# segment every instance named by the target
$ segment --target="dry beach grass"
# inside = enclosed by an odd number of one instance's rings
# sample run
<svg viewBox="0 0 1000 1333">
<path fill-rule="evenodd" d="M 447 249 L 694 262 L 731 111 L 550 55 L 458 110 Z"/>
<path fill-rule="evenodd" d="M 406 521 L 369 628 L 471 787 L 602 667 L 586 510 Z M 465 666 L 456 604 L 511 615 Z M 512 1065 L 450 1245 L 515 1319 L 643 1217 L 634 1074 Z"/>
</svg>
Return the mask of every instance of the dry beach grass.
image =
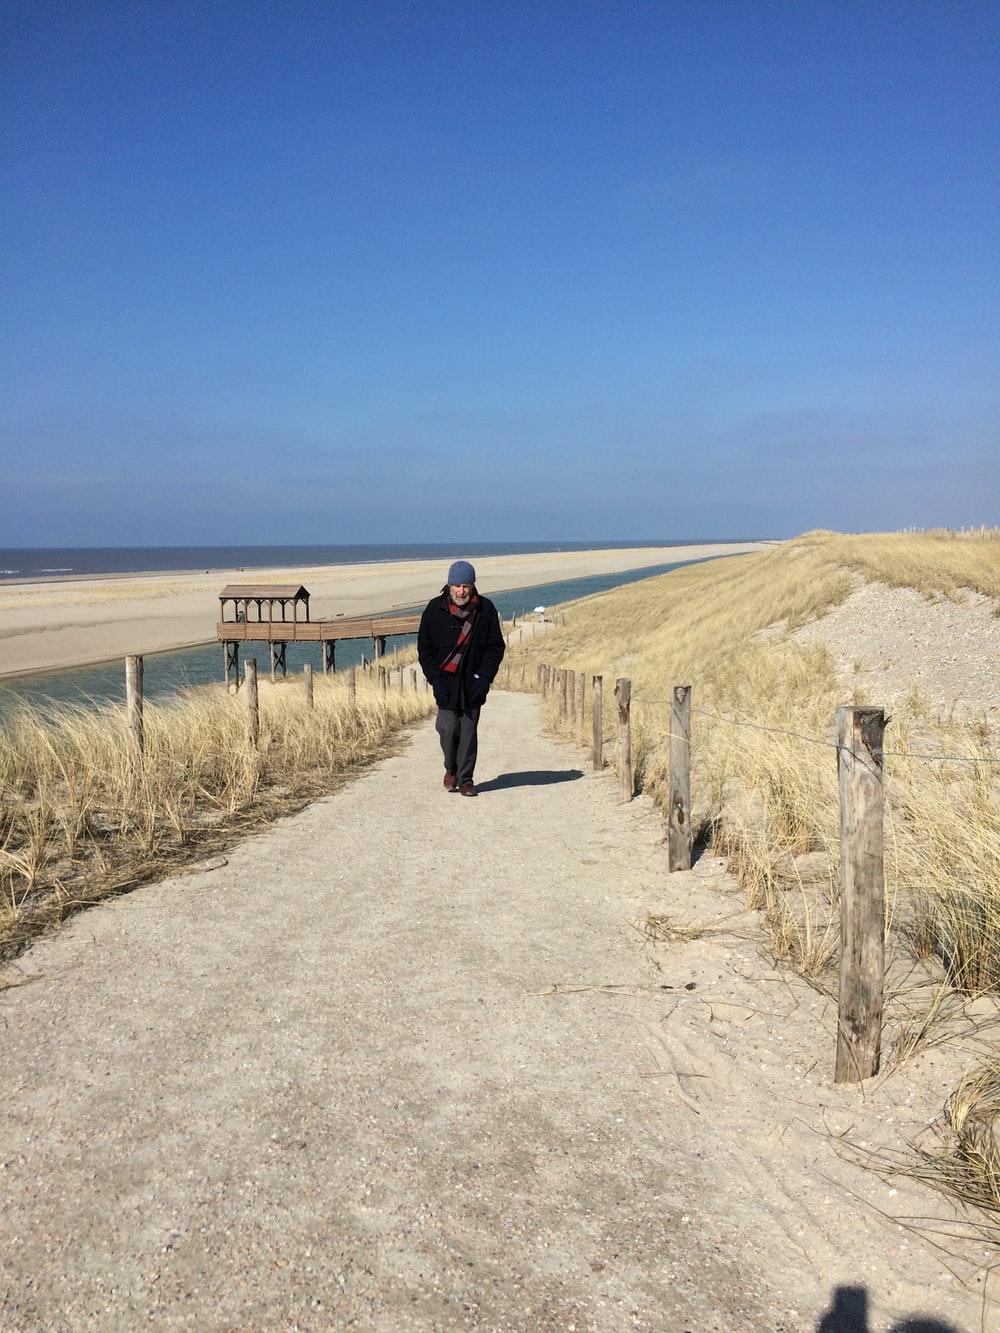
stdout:
<svg viewBox="0 0 1000 1333">
<path fill-rule="evenodd" d="M 347 773 L 387 752 L 399 727 L 429 713 L 432 699 L 426 692 L 392 690 L 383 694 L 374 678 L 359 671 L 356 702 L 350 702 L 344 678 L 318 678 L 314 683 L 315 708 L 306 710 L 301 682 L 261 683 L 261 733 L 259 747 L 251 743 L 243 695 L 231 696 L 221 687 L 205 687 L 168 703 L 145 705 L 145 756 L 137 756 L 123 708 L 58 707 L 42 713 L 26 707 L 8 718 L 0 730 L 0 956 L 10 956 L 35 935 L 78 908 L 157 877 L 173 867 L 220 850 L 255 825 L 301 806 L 306 800 L 335 786 Z"/>
</svg>

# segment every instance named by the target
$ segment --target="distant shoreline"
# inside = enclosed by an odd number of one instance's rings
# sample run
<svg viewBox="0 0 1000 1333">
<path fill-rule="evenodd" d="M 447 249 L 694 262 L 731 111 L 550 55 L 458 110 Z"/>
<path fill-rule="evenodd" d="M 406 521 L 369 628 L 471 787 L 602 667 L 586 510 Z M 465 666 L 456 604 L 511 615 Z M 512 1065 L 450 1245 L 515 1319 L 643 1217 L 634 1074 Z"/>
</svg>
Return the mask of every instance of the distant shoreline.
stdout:
<svg viewBox="0 0 1000 1333">
<path fill-rule="evenodd" d="M 441 558 L 302 567 L 256 568 L 71 576 L 0 583 L 0 678 L 6 679 L 110 662 L 129 653 L 153 654 L 215 642 L 219 590 L 234 574 L 253 582 L 301 582 L 310 589 L 312 619 L 366 615 L 418 604 L 432 596 L 443 583 L 448 565 Z M 764 549 L 769 543 L 748 542 L 552 551 L 476 557 L 480 585 L 485 594 L 574 578 Z"/>
<path fill-rule="evenodd" d="M 364 564 L 381 565 L 450 558 L 455 551 L 474 561 L 521 555 L 595 554 L 607 551 L 665 549 L 738 544 L 781 539 L 730 539 L 719 541 L 702 540 L 618 542 L 583 541 L 543 544 L 530 542 L 446 544 L 438 543 L 361 544 L 336 546 L 182 547 L 130 547 L 0 548 L 0 588 L 39 583 L 70 583 L 85 580 L 154 578 L 159 576 L 216 575 L 295 568 L 326 568 Z M 63 568 L 13 569 L 13 561 L 31 554 L 54 560 L 58 554 L 85 560 L 104 550 L 127 560 L 129 552 L 145 557 L 160 551 L 175 559 L 182 552 L 196 553 L 204 558 L 184 563 L 115 568 Z M 261 560 L 264 552 L 279 553 L 285 557 L 278 561 Z M 225 553 L 245 557 L 220 562 L 210 558 Z"/>
</svg>

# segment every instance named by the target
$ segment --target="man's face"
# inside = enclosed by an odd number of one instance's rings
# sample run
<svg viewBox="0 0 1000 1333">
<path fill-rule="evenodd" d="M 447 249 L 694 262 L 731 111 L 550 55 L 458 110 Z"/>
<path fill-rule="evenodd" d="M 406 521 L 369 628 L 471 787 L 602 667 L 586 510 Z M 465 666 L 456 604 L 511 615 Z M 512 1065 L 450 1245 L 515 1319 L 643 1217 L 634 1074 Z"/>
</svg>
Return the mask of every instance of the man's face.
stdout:
<svg viewBox="0 0 1000 1333">
<path fill-rule="evenodd" d="M 457 606 L 465 606 L 469 601 L 471 596 L 472 588 L 472 584 L 453 584 L 449 586 L 450 597 Z"/>
</svg>

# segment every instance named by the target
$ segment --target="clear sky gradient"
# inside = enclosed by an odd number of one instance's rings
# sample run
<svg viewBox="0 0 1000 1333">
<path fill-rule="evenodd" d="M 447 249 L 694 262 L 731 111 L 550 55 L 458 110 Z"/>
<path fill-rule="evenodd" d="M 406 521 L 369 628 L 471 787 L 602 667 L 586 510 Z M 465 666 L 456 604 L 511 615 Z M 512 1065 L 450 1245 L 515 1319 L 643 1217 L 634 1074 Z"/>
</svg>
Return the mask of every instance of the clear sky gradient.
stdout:
<svg viewBox="0 0 1000 1333">
<path fill-rule="evenodd" d="M 0 545 L 664 538 L 783 535 L 819 526 L 855 529 L 1000 521 L 1000 5 L 992 3 L 583 2 L 219 3 L 10 0 L 0 8 L 3 189 Z"/>
</svg>

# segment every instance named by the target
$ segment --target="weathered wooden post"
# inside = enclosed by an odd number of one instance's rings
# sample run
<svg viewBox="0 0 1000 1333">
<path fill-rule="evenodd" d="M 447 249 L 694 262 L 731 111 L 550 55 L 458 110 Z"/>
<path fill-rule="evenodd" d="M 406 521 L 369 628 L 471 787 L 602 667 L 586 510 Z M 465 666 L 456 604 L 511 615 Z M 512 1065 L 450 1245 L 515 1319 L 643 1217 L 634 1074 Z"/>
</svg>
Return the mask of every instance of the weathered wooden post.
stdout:
<svg viewBox="0 0 1000 1333">
<path fill-rule="evenodd" d="M 356 703 L 356 692 L 357 688 L 356 679 L 356 667 L 353 666 L 349 668 L 347 675 L 347 694 L 349 704 L 353 707 Z"/>
<path fill-rule="evenodd" d="M 314 705 L 313 670 L 311 664 L 307 663 L 303 667 L 303 671 L 306 707 L 312 709 Z"/>
<path fill-rule="evenodd" d="M 386 696 L 388 691 L 388 671 L 386 667 L 379 665 L 379 679 L 380 689 L 383 696 Z"/>
<path fill-rule="evenodd" d="M 629 678 L 618 678 L 615 689 L 618 707 L 619 723 L 619 768 L 621 800 L 627 803 L 633 799 L 633 776 L 630 725 L 630 700 L 631 682 Z"/>
<path fill-rule="evenodd" d="M 418 670 L 416 666 L 410 666 L 410 672 L 411 688 L 416 693 L 418 689 Z"/>
<path fill-rule="evenodd" d="M 561 713 L 564 718 L 568 718 L 570 710 L 570 702 L 571 698 L 570 685 L 570 673 L 568 668 L 560 668 L 561 706 Z"/>
<path fill-rule="evenodd" d="M 274 640 L 269 641 L 270 663 L 270 678 L 273 684 L 276 680 L 276 644 Z"/>
<path fill-rule="evenodd" d="M 244 665 L 244 678 L 249 728 L 249 735 L 251 743 L 254 747 L 258 746 L 260 733 L 257 667 L 256 658 L 247 658 Z"/>
<path fill-rule="evenodd" d="M 573 669 L 566 669 L 566 691 L 567 715 L 571 730 L 576 730 L 577 716 L 576 673 Z"/>
<path fill-rule="evenodd" d="M 323 668 L 324 674 L 330 674 L 335 672 L 336 650 L 336 640 L 323 640 Z"/>
<path fill-rule="evenodd" d="M 838 1028 L 834 1082 L 860 1081 L 879 1072 L 884 980 L 883 745 L 885 722 L 884 709 L 868 707 L 843 707 L 837 711 L 837 751 L 841 846 L 841 951 Z"/>
<path fill-rule="evenodd" d="M 603 702 L 602 698 L 603 684 L 603 675 L 595 675 L 592 679 L 592 764 L 595 771 L 603 771 Z"/>
<path fill-rule="evenodd" d="M 687 685 L 673 686 L 671 692 L 669 722 L 669 803 L 668 830 L 668 872 L 691 869 L 692 842 L 690 772 L 691 687 Z"/>
<path fill-rule="evenodd" d="M 140 757 L 144 751 L 143 686 L 143 657 L 139 655 L 128 655 L 125 659 L 127 721 L 130 732 Z"/>
<path fill-rule="evenodd" d="M 576 696 L 575 711 L 578 734 L 585 734 L 585 711 L 586 689 L 586 677 L 583 671 L 575 673 L 574 683 Z"/>
</svg>

